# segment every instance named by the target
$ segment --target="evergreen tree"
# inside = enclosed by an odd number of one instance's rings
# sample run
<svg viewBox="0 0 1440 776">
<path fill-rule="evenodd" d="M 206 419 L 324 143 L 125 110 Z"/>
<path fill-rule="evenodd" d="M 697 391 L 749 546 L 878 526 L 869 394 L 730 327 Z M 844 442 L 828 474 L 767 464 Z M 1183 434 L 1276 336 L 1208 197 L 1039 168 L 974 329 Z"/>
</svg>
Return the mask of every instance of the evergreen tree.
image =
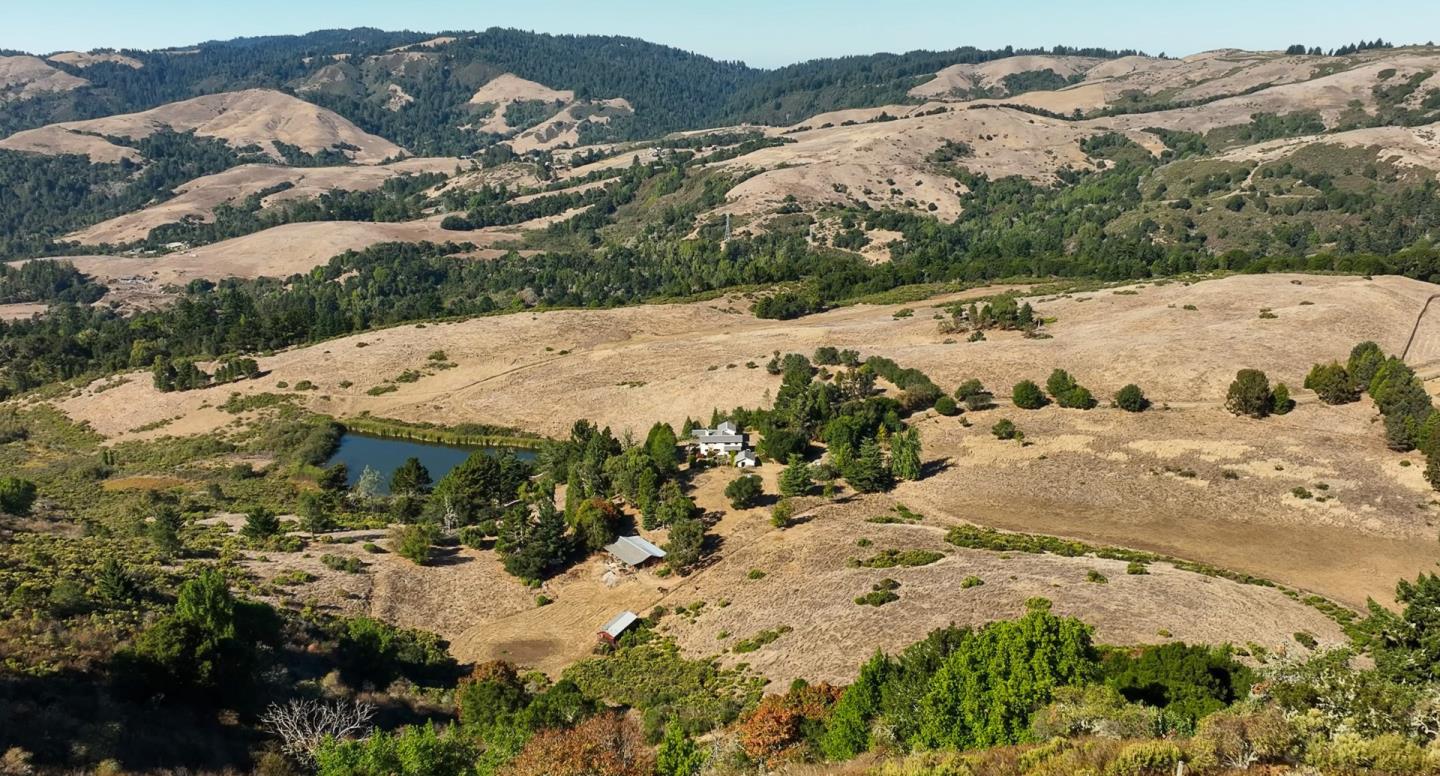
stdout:
<svg viewBox="0 0 1440 776">
<path fill-rule="evenodd" d="M 912 744 L 922 748 L 974 749 L 1014 744 L 1026 739 L 1034 710 L 1049 702 L 1054 689 L 1092 681 L 1098 673 L 1097 654 L 1091 642 L 1090 628 L 1076 619 L 1055 617 L 1048 610 L 1048 602 L 1035 601 L 1029 613 L 1019 620 L 993 623 L 964 639 L 937 671 L 919 704 L 920 725 Z"/>
<path fill-rule="evenodd" d="M 430 473 L 417 457 L 408 457 L 392 474 L 389 484 L 390 495 L 422 495 L 429 492 L 432 481 Z"/>
<path fill-rule="evenodd" d="M 496 547 L 506 571 L 524 580 L 541 580 L 562 563 L 569 550 L 565 534 L 566 526 L 564 516 L 554 507 L 553 499 L 541 494 L 534 505 L 522 503 L 510 509 L 499 522 Z"/>
<path fill-rule="evenodd" d="M 861 667 L 858 677 L 842 694 L 826 721 L 824 732 L 819 740 L 820 750 L 827 759 L 835 761 L 850 760 L 871 748 L 871 725 L 880 711 L 883 687 L 893 670 L 890 658 L 878 651 Z"/>
<path fill-rule="evenodd" d="M 788 497 L 802 496 L 808 494 L 814 486 L 812 467 L 798 455 L 790 455 L 788 464 L 779 477 L 779 488 L 782 495 Z"/>
<path fill-rule="evenodd" d="M 697 746 L 685 733 L 678 721 L 672 719 L 665 727 L 664 735 L 656 751 L 656 776 L 698 776 L 707 758 L 706 753 Z"/>
<path fill-rule="evenodd" d="M 657 422 L 650 430 L 645 444 L 645 448 L 656 467 L 662 475 L 673 475 L 678 469 L 677 457 L 678 449 L 678 441 L 675 433 L 669 424 Z"/>
<path fill-rule="evenodd" d="M 872 437 L 862 442 L 857 453 L 844 470 L 845 480 L 857 491 L 863 493 L 873 493 L 889 489 L 892 482 L 892 474 L 879 443 Z"/>
<path fill-rule="evenodd" d="M 920 479 L 922 471 L 922 461 L 921 442 L 917 428 L 912 427 L 906 431 L 898 434 L 892 439 L 891 450 L 891 466 L 894 476 L 899 479 L 912 481 Z"/>
<path fill-rule="evenodd" d="M 684 517 L 670 522 L 669 542 L 663 547 L 667 554 L 666 560 L 672 567 L 682 569 L 698 563 L 702 556 L 705 538 L 705 526 L 701 521 L 692 517 Z"/>
</svg>

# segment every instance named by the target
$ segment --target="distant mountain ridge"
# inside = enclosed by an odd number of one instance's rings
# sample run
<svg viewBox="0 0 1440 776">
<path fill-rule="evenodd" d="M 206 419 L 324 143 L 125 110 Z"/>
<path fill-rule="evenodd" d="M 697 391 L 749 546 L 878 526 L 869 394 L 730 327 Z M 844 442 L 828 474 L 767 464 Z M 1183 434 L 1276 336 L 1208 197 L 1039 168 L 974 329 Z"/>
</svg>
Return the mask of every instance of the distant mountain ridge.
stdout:
<svg viewBox="0 0 1440 776">
<path fill-rule="evenodd" d="M 909 101 L 906 92 L 945 66 L 979 63 L 1024 54 L 1113 58 L 1138 52 L 1072 48 L 921 51 L 821 59 L 771 70 L 758 69 L 628 37 L 552 35 L 496 28 L 480 32 L 417 33 L 360 28 L 207 42 L 180 49 L 117 52 L 128 61 L 87 58 L 83 63 L 70 57 L 45 63 L 60 78 L 84 78 L 83 87 L 37 93 L 0 111 L 0 136 L 49 124 L 146 110 L 165 103 L 221 92 L 265 87 L 299 94 L 375 133 L 421 154 L 467 153 L 491 141 L 458 129 L 470 119 L 466 101 L 487 82 L 506 73 L 587 99 L 625 99 L 635 116 L 596 128 L 583 141 L 644 138 L 677 130 L 746 122 L 787 124 L 818 112 Z"/>
</svg>

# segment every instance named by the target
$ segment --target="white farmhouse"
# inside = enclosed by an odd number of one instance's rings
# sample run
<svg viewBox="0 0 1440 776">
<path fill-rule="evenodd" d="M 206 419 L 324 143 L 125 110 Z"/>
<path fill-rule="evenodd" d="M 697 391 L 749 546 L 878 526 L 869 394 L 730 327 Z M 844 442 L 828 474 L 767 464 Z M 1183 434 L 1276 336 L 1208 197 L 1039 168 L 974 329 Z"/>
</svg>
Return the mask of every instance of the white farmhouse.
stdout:
<svg viewBox="0 0 1440 776">
<path fill-rule="evenodd" d="M 698 447 L 699 452 L 702 456 L 719 455 L 727 455 L 745 450 L 745 435 L 739 432 L 733 423 L 727 421 L 720 423 L 715 429 L 695 429 L 692 433 L 692 437 Z"/>
</svg>

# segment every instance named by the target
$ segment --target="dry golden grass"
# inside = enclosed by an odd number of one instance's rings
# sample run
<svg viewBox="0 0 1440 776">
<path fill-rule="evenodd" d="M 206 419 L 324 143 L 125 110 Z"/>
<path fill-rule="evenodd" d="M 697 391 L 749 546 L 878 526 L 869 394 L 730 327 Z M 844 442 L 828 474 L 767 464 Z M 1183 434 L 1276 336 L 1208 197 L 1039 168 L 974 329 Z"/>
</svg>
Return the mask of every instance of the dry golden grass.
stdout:
<svg viewBox="0 0 1440 776">
<path fill-rule="evenodd" d="M 652 422 L 708 417 L 712 407 L 761 406 L 779 386 L 762 367 L 773 352 L 810 352 L 819 345 L 852 347 L 921 369 L 947 389 L 972 376 L 1004 395 L 1019 378 L 1040 380 L 1062 366 L 1102 399 L 1134 380 L 1158 406 L 1138 416 L 1111 409 L 1018 411 L 1006 406 L 960 418 L 916 417 L 933 475 L 901 486 L 890 496 L 927 516 L 918 528 L 863 523 L 885 499 L 817 507 L 808 522 L 780 533 L 770 527 L 766 510 L 730 511 L 722 493 L 734 470 L 707 471 L 692 483 L 699 505 L 719 514 L 720 562 L 692 578 L 661 580 L 645 572 L 608 587 L 598 558 L 547 584 L 553 605 L 535 609 L 532 593 L 504 575 L 488 552 L 460 551 L 467 561 L 419 571 L 398 560 L 377 563 L 376 581 L 346 606 L 440 630 L 465 658 L 508 656 L 552 670 L 588 651 L 595 628 L 620 609 L 732 600 L 673 632 L 694 655 L 720 651 L 719 629 L 741 638 L 782 623 L 797 630 L 747 658 L 777 680 L 798 675 L 838 678 L 877 646 L 894 647 L 937 625 L 1011 615 L 1027 595 L 1048 594 L 1062 611 L 1084 616 L 1110 641 L 1153 640 L 1162 628 L 1177 638 L 1281 643 L 1299 629 L 1334 638 L 1316 612 L 1272 591 L 1159 567 L 1136 579 L 1105 561 L 953 551 L 936 566 L 874 573 L 844 566 L 862 535 L 881 548 L 940 547 L 938 526 L 964 522 L 1155 551 L 1253 574 L 1359 606 L 1369 596 L 1388 602 L 1395 580 L 1431 568 L 1435 560 L 1434 495 L 1423 480 L 1419 457 L 1386 450 L 1369 401 L 1341 407 L 1325 407 L 1299 387 L 1311 363 L 1345 357 L 1353 343 L 1370 338 L 1391 352 L 1401 348 L 1434 285 L 1405 279 L 1271 275 L 1131 287 L 1032 299 L 1041 315 L 1054 318 L 1047 340 L 994 331 L 985 343 L 956 342 L 936 331 L 934 302 L 908 304 L 914 317 L 895 319 L 899 305 L 850 307 L 789 322 L 756 320 L 742 298 L 610 310 L 525 313 L 355 335 L 261 359 L 265 378 L 203 391 L 158 394 L 143 374 L 106 392 L 83 391 L 59 405 L 112 438 L 215 431 L 236 419 L 214 408 L 230 393 L 283 392 L 277 381 L 314 380 L 321 388 L 301 398 L 308 407 L 342 417 L 363 412 L 411 420 L 499 423 L 560 436 L 580 417 L 641 437 Z M 1241 367 L 1261 367 L 1296 390 L 1299 406 L 1288 416 L 1258 421 L 1233 417 L 1220 407 L 1227 384 Z M 428 353 L 441 348 L 456 365 L 377 397 L 366 389 L 408 369 L 424 370 Z M 850 602 L 885 574 L 902 581 L 901 601 L 872 611 Z M 1030 446 L 995 440 L 987 429 L 1004 416 L 1025 430 Z M 174 416 L 164 428 L 135 434 L 129 429 Z M 1089 567 L 1111 578 L 1108 586 L 1083 581 Z M 983 588 L 956 588 L 971 573 L 986 580 Z M 760 469 L 772 494 L 778 466 Z M 751 567 L 767 571 L 757 585 L 743 578 Z M 1291 496 L 1297 485 L 1326 500 Z M 1259 307 L 1274 309 L 1277 319 L 1259 320 Z"/>
</svg>

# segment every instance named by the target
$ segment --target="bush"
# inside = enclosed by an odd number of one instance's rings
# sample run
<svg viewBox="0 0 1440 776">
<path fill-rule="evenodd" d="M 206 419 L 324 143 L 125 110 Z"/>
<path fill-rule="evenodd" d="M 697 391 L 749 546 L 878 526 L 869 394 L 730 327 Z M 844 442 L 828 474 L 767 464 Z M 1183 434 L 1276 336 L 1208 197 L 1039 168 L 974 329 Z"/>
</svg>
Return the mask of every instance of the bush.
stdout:
<svg viewBox="0 0 1440 776">
<path fill-rule="evenodd" d="M 1286 414 L 1294 408 L 1295 404 L 1290 395 L 1290 391 L 1285 383 L 1278 383 L 1275 387 L 1272 393 L 1272 405 L 1271 410 L 1273 414 L 1280 415 Z"/>
<path fill-rule="evenodd" d="M 954 394 L 956 400 L 964 403 L 968 410 L 977 411 L 988 409 L 994 406 L 993 401 L 993 394 L 986 390 L 981 382 L 976 379 L 970 379 L 961 383 Z"/>
<path fill-rule="evenodd" d="M 755 505 L 763 491 L 761 478 L 757 475 L 744 475 L 733 480 L 726 486 L 724 493 L 733 509 L 747 509 Z"/>
<path fill-rule="evenodd" d="M 943 416 L 952 417 L 958 415 L 960 411 L 954 399 L 948 396 L 942 396 L 935 400 L 934 408 L 937 413 Z"/>
<path fill-rule="evenodd" d="M 1127 384 L 1114 395 L 1114 405 L 1118 408 L 1128 412 L 1141 412 L 1149 408 L 1150 403 L 1139 387 L 1134 384 Z"/>
<path fill-rule="evenodd" d="M 1096 405 L 1096 401 L 1090 391 L 1077 383 L 1069 373 L 1061 369 L 1054 369 L 1048 379 L 1046 386 L 1048 391 L 1058 405 L 1065 408 L 1084 409 L 1091 409 Z"/>
<path fill-rule="evenodd" d="M 991 432 L 996 438 L 1003 440 L 1010 440 L 1022 438 L 1023 434 L 1010 419 L 1001 419 L 992 427 Z"/>
<path fill-rule="evenodd" d="M 1175 771 L 1175 766 L 1182 760 L 1182 752 L 1175 743 L 1168 741 L 1142 741 L 1127 745 L 1118 755 L 1106 771 L 1111 776 L 1168 776 Z"/>
<path fill-rule="evenodd" d="M 37 497 L 37 488 L 33 482 L 14 477 L 2 477 L 0 481 L 0 513 L 6 513 L 18 516 L 28 516 Z"/>
<path fill-rule="evenodd" d="M 1225 405 L 1227 410 L 1237 415 L 1259 418 L 1265 417 L 1273 411 L 1275 402 L 1267 377 L 1263 371 L 1251 369 L 1240 369 L 1229 388 Z"/>
<path fill-rule="evenodd" d="M 1048 401 L 1037 384 L 1029 380 L 1025 380 L 1016 384 L 1012 390 L 1012 401 L 1017 408 L 1029 410 L 1039 409 L 1046 405 Z"/>
<path fill-rule="evenodd" d="M 777 528 L 785 528 L 789 526 L 794 517 L 795 509 L 793 502 L 789 498 L 778 501 L 772 509 L 771 520 L 772 525 Z"/>
<path fill-rule="evenodd" d="M 427 565 L 432 558 L 433 546 L 438 537 L 438 531 L 432 524 L 421 523 L 412 525 L 398 526 L 392 529 L 390 539 L 394 552 L 419 565 Z"/>
<path fill-rule="evenodd" d="M 1266 707 L 1256 710 L 1233 708 L 1214 713 L 1201 720 L 1190 747 L 1192 763 L 1198 771 L 1218 769 L 1237 762 L 1263 764 L 1283 762 L 1290 756 L 1297 742 L 1297 732 L 1293 729 L 1281 710 L 1273 707 Z"/>
<path fill-rule="evenodd" d="M 1324 365 L 1318 363 L 1312 367 L 1303 384 L 1305 388 L 1314 391 L 1322 402 L 1329 405 L 1335 405 L 1353 402 L 1359 399 L 1359 391 L 1345 367 L 1336 362 Z"/>
</svg>

